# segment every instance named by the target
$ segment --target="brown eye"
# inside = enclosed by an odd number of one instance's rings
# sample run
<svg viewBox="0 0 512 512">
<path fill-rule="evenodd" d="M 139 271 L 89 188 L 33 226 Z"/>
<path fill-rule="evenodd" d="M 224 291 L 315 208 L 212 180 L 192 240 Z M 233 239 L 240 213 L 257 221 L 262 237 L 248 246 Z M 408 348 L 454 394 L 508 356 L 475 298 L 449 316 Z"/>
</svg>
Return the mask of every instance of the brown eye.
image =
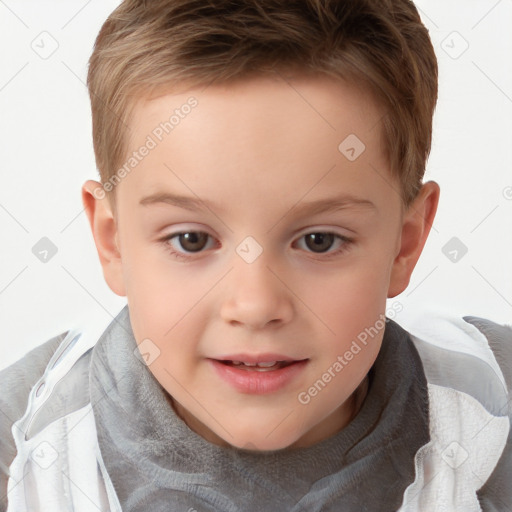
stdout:
<svg viewBox="0 0 512 512">
<path fill-rule="evenodd" d="M 172 257 L 184 261 L 192 261 L 202 257 L 208 250 L 218 246 L 214 237 L 205 232 L 197 231 L 183 231 L 167 235 L 160 239 L 166 250 L 170 253 Z"/>
<path fill-rule="evenodd" d="M 176 235 L 172 238 L 178 238 L 179 243 L 184 250 L 188 252 L 195 252 L 200 251 L 206 246 L 208 239 L 209 235 L 205 233 L 199 232 L 188 232 Z"/>
<path fill-rule="evenodd" d="M 299 249 L 300 249 L 311 256 L 317 255 L 317 260 L 325 261 L 330 258 L 340 257 L 346 254 L 354 244 L 354 239 L 349 238 L 340 234 L 334 232 L 324 231 L 319 231 L 317 232 L 310 232 L 298 238 L 296 243 Z"/>
<path fill-rule="evenodd" d="M 336 236 L 332 233 L 320 233 L 311 233 L 304 236 L 307 247 L 315 252 L 324 252 L 329 249 L 330 249 L 333 244 L 334 240 Z"/>
</svg>

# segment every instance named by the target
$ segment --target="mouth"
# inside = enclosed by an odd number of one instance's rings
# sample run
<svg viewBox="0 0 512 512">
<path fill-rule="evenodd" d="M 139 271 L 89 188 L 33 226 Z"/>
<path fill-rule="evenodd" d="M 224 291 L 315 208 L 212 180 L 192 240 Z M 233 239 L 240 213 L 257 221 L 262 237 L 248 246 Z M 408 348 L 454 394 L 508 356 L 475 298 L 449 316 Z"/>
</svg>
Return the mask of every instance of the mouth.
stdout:
<svg viewBox="0 0 512 512">
<path fill-rule="evenodd" d="M 265 372 L 269 371 L 273 371 L 281 369 L 291 365 L 306 360 L 287 360 L 259 362 L 247 362 L 236 360 L 219 360 L 220 363 L 229 366 L 234 367 L 240 370 L 253 371 Z"/>
<path fill-rule="evenodd" d="M 238 392 L 249 394 L 267 394 L 290 388 L 303 373 L 310 359 L 292 359 L 279 354 L 262 354 L 258 356 L 253 356 L 245 354 L 235 354 L 237 355 L 224 356 L 218 359 L 209 359 L 212 366 L 220 378 Z"/>
</svg>

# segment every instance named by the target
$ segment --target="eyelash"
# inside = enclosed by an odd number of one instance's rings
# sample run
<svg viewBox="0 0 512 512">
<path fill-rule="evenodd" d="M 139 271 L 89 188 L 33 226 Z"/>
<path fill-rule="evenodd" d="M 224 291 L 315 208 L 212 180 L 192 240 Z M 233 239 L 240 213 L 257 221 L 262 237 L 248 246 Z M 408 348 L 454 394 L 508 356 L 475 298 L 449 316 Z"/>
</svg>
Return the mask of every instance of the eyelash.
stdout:
<svg viewBox="0 0 512 512">
<path fill-rule="evenodd" d="M 306 251 L 313 255 L 317 255 L 326 260 L 343 254 L 349 250 L 354 241 L 353 239 L 328 231 L 312 231 L 302 235 L 298 240 L 299 240 L 310 234 L 329 234 L 340 240 L 343 244 L 336 250 L 331 252 L 321 253 L 315 253 L 311 251 Z M 177 259 L 184 261 L 189 261 L 195 258 L 189 255 L 200 254 L 204 251 L 198 251 L 195 253 L 185 253 L 175 250 L 169 242 L 173 239 L 178 237 L 181 235 L 194 233 L 199 234 L 203 233 L 212 238 L 208 233 L 200 231 L 194 231 L 183 231 L 171 234 L 164 237 L 160 240 L 164 245 L 170 254 Z"/>
</svg>

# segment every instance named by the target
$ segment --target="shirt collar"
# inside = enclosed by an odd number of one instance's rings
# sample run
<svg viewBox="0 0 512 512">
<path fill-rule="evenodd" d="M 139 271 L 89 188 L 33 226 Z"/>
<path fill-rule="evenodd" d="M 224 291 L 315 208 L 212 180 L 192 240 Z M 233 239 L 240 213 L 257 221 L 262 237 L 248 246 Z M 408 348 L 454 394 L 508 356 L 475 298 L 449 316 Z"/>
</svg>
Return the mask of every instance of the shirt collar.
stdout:
<svg viewBox="0 0 512 512">
<path fill-rule="evenodd" d="M 336 434 L 311 447 L 279 450 L 274 452 L 254 452 L 212 444 L 191 430 L 176 414 L 166 398 L 166 392 L 137 356 L 138 351 L 126 306 L 104 332 L 93 349 L 91 362 L 90 391 L 101 453 L 124 511 L 136 510 L 141 504 L 154 510 L 167 510 L 169 503 L 183 503 L 184 509 L 211 503 L 223 510 L 251 510 L 244 496 L 250 495 L 256 511 L 266 510 L 264 503 L 268 501 L 268 510 L 274 510 L 277 497 L 289 511 L 298 503 L 319 502 L 343 503 L 345 511 L 359 510 L 363 501 L 369 510 L 399 509 L 405 488 L 414 480 L 414 456 L 418 449 L 429 441 L 428 400 L 426 381 L 420 358 L 407 332 L 388 318 L 380 352 L 369 373 L 368 393 L 358 413 L 346 427 Z M 158 495 L 162 497 L 162 509 L 158 508 Z"/>
</svg>

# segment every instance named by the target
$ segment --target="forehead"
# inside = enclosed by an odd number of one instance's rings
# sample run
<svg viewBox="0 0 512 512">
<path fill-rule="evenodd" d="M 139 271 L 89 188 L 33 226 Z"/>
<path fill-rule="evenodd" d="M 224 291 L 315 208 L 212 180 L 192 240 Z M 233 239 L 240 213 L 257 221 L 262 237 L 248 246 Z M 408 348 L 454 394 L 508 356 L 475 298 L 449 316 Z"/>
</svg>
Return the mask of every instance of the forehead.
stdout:
<svg viewBox="0 0 512 512">
<path fill-rule="evenodd" d="M 213 83 L 207 86 L 192 87 L 182 84 L 173 90 L 161 87 L 148 96 L 141 96 L 134 104 L 130 126 L 130 142 L 134 143 L 141 130 L 148 132 L 151 128 L 170 118 L 173 112 L 180 111 L 191 97 L 196 98 L 199 104 L 202 117 L 236 131 L 240 126 L 240 122 L 260 121 L 264 119 L 270 129 L 273 125 L 282 132 L 291 132 L 299 126 L 285 123 L 278 124 L 277 119 L 306 122 L 305 132 L 322 131 L 328 129 L 338 131 L 341 136 L 343 131 L 352 130 L 364 138 L 368 130 L 373 129 L 383 116 L 383 110 L 367 86 L 354 84 L 341 79 L 325 75 L 314 76 L 308 75 L 284 75 L 276 74 L 239 79 L 221 85 Z M 252 125 L 245 125 L 246 130 Z"/>
<path fill-rule="evenodd" d="M 269 191 L 281 191 L 273 198 L 288 203 L 287 194 L 299 198 L 307 193 L 312 201 L 334 187 L 345 187 L 345 193 L 360 196 L 377 183 L 376 172 L 386 175 L 387 167 L 382 146 L 381 127 L 382 111 L 367 92 L 338 79 L 327 77 L 276 77 L 258 77 L 227 84 L 167 92 L 142 99 L 135 104 L 131 120 L 127 159 L 134 152 L 145 146 L 152 146 L 148 153 L 134 165 L 129 177 L 119 188 L 129 187 L 141 197 L 160 192 L 172 191 L 206 198 L 212 192 L 216 199 L 223 199 L 218 193 L 235 194 L 257 205 L 259 200 L 266 199 Z"/>
</svg>

